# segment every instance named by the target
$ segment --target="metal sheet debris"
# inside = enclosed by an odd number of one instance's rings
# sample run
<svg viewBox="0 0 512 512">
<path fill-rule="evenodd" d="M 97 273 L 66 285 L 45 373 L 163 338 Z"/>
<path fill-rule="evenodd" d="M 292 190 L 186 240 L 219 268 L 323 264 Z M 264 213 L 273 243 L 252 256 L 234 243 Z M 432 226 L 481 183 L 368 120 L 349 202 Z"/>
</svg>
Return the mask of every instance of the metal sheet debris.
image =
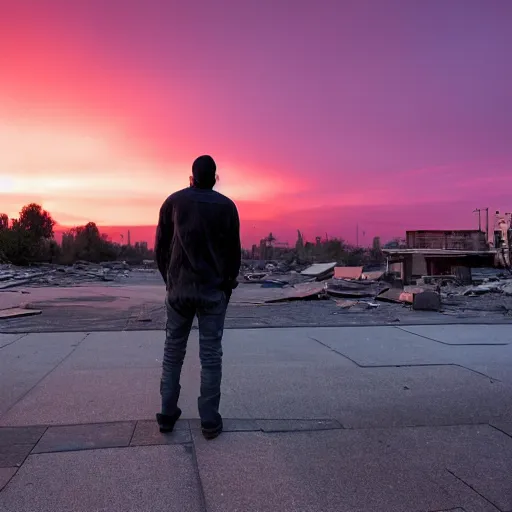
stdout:
<svg viewBox="0 0 512 512">
<path fill-rule="evenodd" d="M 284 289 L 282 296 L 266 300 L 265 303 L 273 303 L 286 302 L 298 300 L 314 300 L 326 298 L 325 287 L 324 285 L 316 283 L 303 283 Z"/>
<path fill-rule="evenodd" d="M 335 301 L 337 306 L 343 309 L 348 309 L 357 304 L 357 301 L 353 300 L 351 300 L 339 299 Z"/>
<path fill-rule="evenodd" d="M 391 288 L 379 294 L 376 298 L 376 300 L 387 302 L 402 303 L 412 304 L 414 295 L 413 293 L 404 291 L 396 288 Z"/>
<path fill-rule="evenodd" d="M 0 320 L 5 319 L 17 318 L 22 317 L 38 315 L 42 313 L 42 310 L 21 308 L 12 308 L 0 310 Z"/>
<path fill-rule="evenodd" d="M 362 266 L 354 267 L 338 267 L 340 266 L 334 268 L 334 279 L 344 279 L 357 280 L 361 279 L 363 268 Z"/>
<path fill-rule="evenodd" d="M 306 276 L 314 277 L 318 279 L 328 278 L 332 276 L 337 263 L 320 263 L 314 264 L 309 267 L 301 272 L 301 275 Z"/>
<path fill-rule="evenodd" d="M 385 272 L 383 271 L 370 271 L 368 272 L 363 272 L 361 279 L 366 280 L 378 281 L 379 280 L 384 276 Z"/>
</svg>

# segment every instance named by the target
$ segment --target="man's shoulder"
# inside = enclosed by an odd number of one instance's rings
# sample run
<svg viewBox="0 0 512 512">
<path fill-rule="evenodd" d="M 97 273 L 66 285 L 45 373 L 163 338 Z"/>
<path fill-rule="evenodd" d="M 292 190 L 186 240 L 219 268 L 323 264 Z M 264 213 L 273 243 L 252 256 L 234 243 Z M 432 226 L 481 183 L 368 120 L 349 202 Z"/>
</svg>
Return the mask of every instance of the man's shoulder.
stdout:
<svg viewBox="0 0 512 512">
<path fill-rule="evenodd" d="M 171 194 L 167 197 L 163 203 L 163 206 L 170 206 L 174 203 L 175 203 L 185 196 L 188 190 L 188 189 L 185 188 L 175 192 Z"/>
<path fill-rule="evenodd" d="M 223 203 L 230 206 L 235 206 L 235 203 L 228 197 L 214 190 L 211 191 L 211 192 L 218 202 Z"/>
</svg>

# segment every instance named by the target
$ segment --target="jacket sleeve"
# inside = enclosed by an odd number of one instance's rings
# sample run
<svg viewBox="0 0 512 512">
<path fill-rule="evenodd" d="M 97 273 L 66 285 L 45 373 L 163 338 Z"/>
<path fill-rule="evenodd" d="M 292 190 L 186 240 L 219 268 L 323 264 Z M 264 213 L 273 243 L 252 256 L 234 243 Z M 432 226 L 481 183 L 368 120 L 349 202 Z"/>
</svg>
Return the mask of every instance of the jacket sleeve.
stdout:
<svg viewBox="0 0 512 512">
<path fill-rule="evenodd" d="M 172 213 L 172 205 L 169 199 L 165 201 L 160 210 L 159 219 L 156 233 L 155 248 L 155 258 L 159 270 L 165 283 L 167 284 L 167 274 L 169 262 L 170 247 L 174 232 L 174 229 Z"/>
<path fill-rule="evenodd" d="M 236 207 L 233 203 L 233 209 L 231 227 L 229 242 L 229 250 L 228 279 L 233 282 L 235 282 L 239 274 L 241 263 L 241 248 L 239 215 Z"/>
</svg>

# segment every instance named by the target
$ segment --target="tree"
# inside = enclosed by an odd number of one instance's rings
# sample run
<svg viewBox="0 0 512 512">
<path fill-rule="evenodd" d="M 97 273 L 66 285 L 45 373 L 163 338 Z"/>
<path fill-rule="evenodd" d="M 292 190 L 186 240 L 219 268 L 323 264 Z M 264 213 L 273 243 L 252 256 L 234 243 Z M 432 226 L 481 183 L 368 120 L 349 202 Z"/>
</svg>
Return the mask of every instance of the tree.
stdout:
<svg viewBox="0 0 512 512">
<path fill-rule="evenodd" d="M 7 215 L 5 214 L 0 214 L 0 230 L 4 230 L 8 229 L 9 225 L 9 220 Z"/>
<path fill-rule="evenodd" d="M 53 238 L 53 229 L 55 225 L 55 222 L 49 213 L 39 205 L 34 203 L 32 203 L 22 208 L 19 219 L 19 227 L 23 230 L 27 231 L 34 239 L 38 241 L 42 239 L 49 239 Z"/>
</svg>

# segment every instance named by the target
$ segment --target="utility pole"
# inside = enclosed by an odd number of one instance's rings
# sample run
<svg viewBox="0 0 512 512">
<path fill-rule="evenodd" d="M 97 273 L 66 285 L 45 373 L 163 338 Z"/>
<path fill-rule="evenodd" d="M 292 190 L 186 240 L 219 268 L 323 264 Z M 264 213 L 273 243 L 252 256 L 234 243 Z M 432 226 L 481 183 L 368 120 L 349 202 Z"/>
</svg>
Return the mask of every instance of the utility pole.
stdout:
<svg viewBox="0 0 512 512">
<path fill-rule="evenodd" d="M 473 211 L 473 213 L 479 212 L 478 213 L 478 230 L 481 231 L 481 209 L 478 208 Z"/>
<path fill-rule="evenodd" d="M 356 226 L 356 247 L 359 247 L 359 227 L 357 223 Z"/>
</svg>

